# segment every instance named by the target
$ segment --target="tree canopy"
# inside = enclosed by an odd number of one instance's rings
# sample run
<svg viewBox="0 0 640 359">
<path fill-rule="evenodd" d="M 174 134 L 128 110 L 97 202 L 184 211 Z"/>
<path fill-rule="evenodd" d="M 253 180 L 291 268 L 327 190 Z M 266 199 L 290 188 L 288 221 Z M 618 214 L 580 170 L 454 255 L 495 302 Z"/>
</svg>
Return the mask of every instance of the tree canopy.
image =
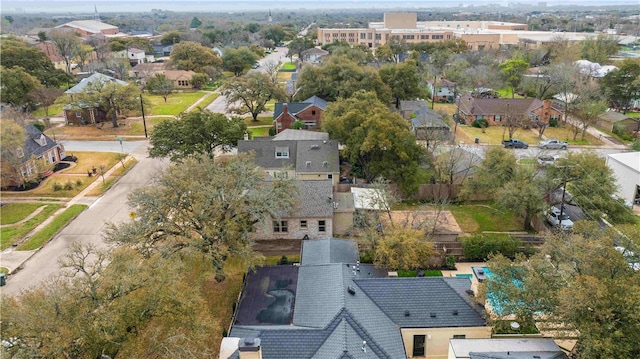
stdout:
<svg viewBox="0 0 640 359">
<path fill-rule="evenodd" d="M 512 92 L 512 98 L 514 98 L 516 89 L 522 80 L 522 77 L 528 68 L 530 63 L 522 59 L 518 58 L 514 58 L 500 64 L 499 67 L 506 81 L 511 88 Z"/>
<path fill-rule="evenodd" d="M 111 227 L 107 237 L 109 241 L 132 246 L 145 258 L 158 254 L 168 257 L 175 255 L 190 255 L 203 256 L 215 268 L 217 281 L 222 281 L 225 277 L 223 269 L 226 259 L 232 254 L 250 262 L 252 255 L 252 233 L 254 226 L 270 218 L 279 218 L 280 214 L 290 209 L 297 197 L 296 188 L 291 181 L 283 179 L 265 183 L 263 171 L 256 166 L 251 156 L 241 154 L 227 159 L 214 159 L 209 156 L 190 157 L 178 165 L 173 165 L 151 186 L 139 189 L 130 194 L 128 203 L 136 215 L 135 221 Z"/>
<path fill-rule="evenodd" d="M 212 67 L 216 68 L 222 66 L 222 60 L 218 57 L 214 51 L 196 42 L 188 41 L 183 41 L 173 46 L 170 57 L 171 62 L 178 70 L 189 70 L 200 73 L 206 72 L 206 67 Z"/>
<path fill-rule="evenodd" d="M 0 66 L 0 76 L 2 79 L 2 86 L 0 86 L 0 96 L 3 102 L 19 107 L 25 106 L 32 101 L 28 96 L 30 92 L 42 86 L 36 77 L 29 75 L 22 67 L 5 68 L 4 66 Z"/>
<path fill-rule="evenodd" d="M 606 74 L 601 82 L 601 86 L 607 90 L 607 94 L 610 102 L 614 108 L 624 111 L 628 109 L 632 100 L 640 97 L 640 61 L 628 59 L 623 62 L 618 68 Z"/>
<path fill-rule="evenodd" d="M 148 79 L 146 83 L 145 88 L 152 94 L 156 94 L 162 96 L 165 102 L 167 101 L 167 97 L 174 91 L 175 87 L 173 81 L 169 80 L 165 75 L 161 73 L 157 73 L 156 75 Z"/>
<path fill-rule="evenodd" d="M 236 77 L 242 75 L 244 70 L 251 67 L 258 59 L 258 57 L 252 50 L 245 46 L 237 48 L 228 47 L 224 49 L 222 59 L 222 65 L 223 69 L 229 71 L 233 72 Z"/>
<path fill-rule="evenodd" d="M 423 90 L 420 86 L 420 79 L 415 61 L 409 61 L 398 64 L 386 65 L 379 70 L 379 74 L 382 81 L 390 87 L 392 95 L 395 99 L 397 109 L 398 108 L 401 100 L 413 100 L 424 96 Z"/>
<path fill-rule="evenodd" d="M 299 77 L 298 84 L 299 89 L 295 97 L 297 99 L 305 99 L 314 95 L 322 98 L 328 101 L 334 101 L 340 98 L 350 98 L 354 93 L 364 91 L 373 91 L 382 102 L 387 103 L 391 101 L 391 92 L 389 88 L 381 79 L 376 69 L 368 66 L 362 66 L 355 62 L 343 56 L 332 56 L 319 67 L 311 66 L 304 67 Z"/>
<path fill-rule="evenodd" d="M 257 116 L 265 110 L 266 105 L 270 100 L 274 99 L 282 101 L 287 99 L 287 96 L 283 89 L 276 83 L 274 83 L 268 75 L 261 72 L 252 72 L 240 77 L 230 79 L 222 88 L 222 92 L 227 98 L 227 109 L 231 112 L 241 115 L 249 113 L 252 117 L 253 121 L 257 121 Z"/>
<path fill-rule="evenodd" d="M 0 152 L 1 156 L 0 187 L 3 188 L 16 184 L 20 185 L 24 183 L 24 179 L 21 172 L 21 167 L 25 156 L 20 156 L 20 152 L 27 140 L 27 136 L 23 127 L 17 123 L 11 120 L 3 119 L 0 123 Z"/>
<path fill-rule="evenodd" d="M 141 92 L 139 88 L 133 84 L 123 85 L 113 82 L 108 82 L 96 81 L 87 85 L 84 92 L 74 96 L 73 100 L 68 103 L 78 106 L 88 103 L 92 104 L 97 108 L 107 114 L 107 118 L 111 118 L 113 127 L 118 127 L 118 116 L 123 115 L 128 111 L 138 110 L 140 106 L 139 97 Z"/>
<path fill-rule="evenodd" d="M 356 92 L 351 98 L 342 98 L 330 104 L 323 115 L 322 128 L 342 144 L 346 146 L 343 152 L 344 157 L 355 166 L 359 168 L 363 177 L 370 181 L 380 176 L 388 179 L 398 185 L 405 195 L 410 195 L 416 190 L 419 184 L 419 165 L 424 155 L 423 150 L 417 143 L 405 120 L 397 114 L 391 112 L 385 104 L 378 100 L 374 92 Z"/>
<path fill-rule="evenodd" d="M 213 158 L 216 150 L 220 149 L 224 152 L 237 145 L 237 141 L 243 139 L 246 130 L 246 126 L 241 118 L 234 117 L 229 120 L 224 114 L 214 113 L 207 110 L 198 110 L 183 114 L 176 120 L 165 121 L 156 125 L 151 133 L 149 153 L 151 157 L 168 157 L 174 162 L 181 161 L 189 157 L 200 155 L 206 155 Z"/>
<path fill-rule="evenodd" d="M 492 293 L 495 302 L 501 303 L 503 317 L 514 313 L 519 323 L 530 321 L 542 313 L 556 326 L 556 330 L 566 330 L 578 336 L 577 353 L 581 358 L 630 358 L 640 356 L 640 333 L 637 329 L 640 325 L 640 302 L 634 299 L 640 294 L 640 273 L 630 267 L 628 260 L 639 260 L 624 257 L 613 245 L 619 245 L 638 254 L 638 226 L 622 226 L 617 229 L 601 229 L 593 222 L 578 222 L 574 227 L 573 233 L 562 232 L 547 237 L 539 251 L 531 257 L 518 256 L 512 261 L 500 255 L 492 258 L 487 264 L 493 274 L 481 288 L 481 292 Z"/>
<path fill-rule="evenodd" d="M 26 41 L 17 38 L 13 36 L 9 36 L 0 40 L 0 52 L 2 55 L 2 66 L 7 68 L 22 67 L 24 71 L 38 79 L 41 84 L 47 87 L 58 87 L 71 80 L 70 78 L 63 70 L 55 69 L 53 64 L 47 57 L 44 52 L 40 51 L 37 47 L 29 45 Z"/>
</svg>

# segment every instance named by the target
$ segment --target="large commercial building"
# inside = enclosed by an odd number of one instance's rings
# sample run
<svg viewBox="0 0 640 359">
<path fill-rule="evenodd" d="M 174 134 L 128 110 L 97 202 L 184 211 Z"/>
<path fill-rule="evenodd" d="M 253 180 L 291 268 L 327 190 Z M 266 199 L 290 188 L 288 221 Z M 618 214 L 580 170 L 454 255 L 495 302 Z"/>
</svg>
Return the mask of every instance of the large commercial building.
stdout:
<svg viewBox="0 0 640 359">
<path fill-rule="evenodd" d="M 344 41 L 354 45 L 359 44 L 374 49 L 385 44 L 393 39 L 409 43 L 438 42 L 455 39 L 463 39 L 468 45 L 470 50 L 497 49 L 504 45 L 514 45 L 520 43 L 533 48 L 561 37 L 569 41 L 582 41 L 589 34 L 581 33 L 555 33 L 539 31 L 527 31 L 527 24 L 492 21 L 417 21 L 417 13 L 384 13 L 383 22 L 370 22 L 367 28 L 319 28 L 317 32 L 317 40 L 319 44 L 325 44 L 337 41 Z"/>
</svg>

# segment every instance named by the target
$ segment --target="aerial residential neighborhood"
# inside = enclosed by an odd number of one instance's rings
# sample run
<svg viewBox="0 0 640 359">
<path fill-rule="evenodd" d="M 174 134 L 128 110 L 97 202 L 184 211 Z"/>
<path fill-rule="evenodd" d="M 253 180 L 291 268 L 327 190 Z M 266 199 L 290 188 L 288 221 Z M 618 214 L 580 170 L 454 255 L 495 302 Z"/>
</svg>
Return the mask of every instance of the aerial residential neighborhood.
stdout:
<svg viewBox="0 0 640 359">
<path fill-rule="evenodd" d="M 640 358 L 640 22 L 638 5 L 626 0 L 488 2 L 484 1 L 383 3 L 378 1 L 339 3 L 249 1 L 241 3 L 209 1 L 127 2 L 3 2 L 0 37 L 0 155 L 0 356 L 10 358 L 198 358 L 243 359 L 424 358 L 475 359 L 534 358 Z"/>
</svg>

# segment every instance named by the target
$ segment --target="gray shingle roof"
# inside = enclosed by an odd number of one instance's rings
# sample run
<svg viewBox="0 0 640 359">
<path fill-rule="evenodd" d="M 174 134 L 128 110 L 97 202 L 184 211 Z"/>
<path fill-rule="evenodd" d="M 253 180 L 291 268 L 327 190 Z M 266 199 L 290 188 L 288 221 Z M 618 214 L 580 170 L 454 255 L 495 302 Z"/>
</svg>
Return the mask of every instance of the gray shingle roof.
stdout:
<svg viewBox="0 0 640 359">
<path fill-rule="evenodd" d="M 329 140 L 329 134 L 325 132 L 310 131 L 306 130 L 286 129 L 276 135 L 272 139 L 273 141 L 288 140 Z"/>
<path fill-rule="evenodd" d="M 58 144 L 34 126 L 32 125 L 28 125 L 24 127 L 25 129 L 25 133 L 27 137 L 24 148 L 25 159 L 29 159 L 32 155 L 39 158 L 45 153 L 51 149 L 58 146 Z M 44 138 L 44 146 L 40 142 L 41 138 Z"/>
<path fill-rule="evenodd" d="M 338 142 L 334 140 L 302 140 L 298 141 L 290 140 L 280 140 L 272 141 L 264 140 L 244 141 L 238 141 L 238 153 L 254 151 L 256 164 L 266 169 L 279 169 L 285 167 L 295 168 L 296 172 L 303 173 L 332 173 L 339 172 Z M 276 148 L 288 147 L 289 151 L 289 158 L 275 158 Z"/>
<path fill-rule="evenodd" d="M 463 281 L 468 290 L 470 283 L 469 278 L 464 278 L 426 277 L 422 278 L 369 279 L 361 280 L 355 280 L 356 284 L 371 298 L 392 321 L 403 327 L 465 327 L 482 326 L 486 324 L 481 314 L 472 307 L 461 295 L 458 290 L 462 288 Z M 405 315 L 408 310 L 409 316 Z"/>
<path fill-rule="evenodd" d="M 469 94 L 464 94 L 458 99 L 457 103 L 460 110 L 466 115 L 490 115 L 511 113 L 520 114 L 526 114 L 542 106 L 542 101 L 536 98 L 530 99 L 505 99 L 483 98 L 474 98 Z"/>
<path fill-rule="evenodd" d="M 328 102 L 316 96 L 313 96 L 301 102 L 291 102 L 287 103 L 279 102 L 275 104 L 274 109 L 274 113 L 273 118 L 276 119 L 282 114 L 285 103 L 287 106 L 287 111 L 295 117 L 298 113 L 313 105 L 325 111 L 327 106 Z"/>
<path fill-rule="evenodd" d="M 311 358 L 406 358 L 400 327 L 423 327 L 486 326 L 484 319 L 472 306 L 465 291 L 471 287 L 468 278 L 385 278 L 386 272 L 367 264 L 360 264 L 357 271 L 353 267 L 354 263 L 330 263 L 342 259 L 349 261 L 354 259 L 355 244 L 345 240 L 328 239 L 304 241 L 301 265 L 299 269 L 292 326 L 233 326 L 230 335 L 234 337 L 260 337 L 264 359 Z M 362 350 L 362 341 L 366 341 L 366 352 Z M 432 312 L 436 313 L 436 318 L 430 317 Z M 458 310 L 458 315 L 453 314 L 454 309 Z M 404 316 L 408 309 L 410 316 Z M 339 251 L 352 253 L 347 255 Z"/>
<path fill-rule="evenodd" d="M 74 94 L 83 93 L 87 90 L 89 85 L 93 83 L 101 83 L 114 82 L 121 85 L 127 85 L 127 83 L 123 81 L 114 78 L 100 73 L 95 73 L 90 76 L 71 88 L 64 92 L 67 94 Z"/>
<path fill-rule="evenodd" d="M 333 216 L 333 203 L 331 199 L 333 191 L 333 186 L 331 180 L 314 180 L 296 181 L 299 191 L 298 201 L 288 217 L 311 218 L 328 218 Z"/>
<path fill-rule="evenodd" d="M 356 241 L 333 238 L 329 238 L 327 239 L 323 239 L 309 240 L 304 242 L 304 250 L 302 254 L 301 263 L 304 265 L 311 265 L 337 263 L 356 263 L 359 259 L 357 244 Z"/>
</svg>

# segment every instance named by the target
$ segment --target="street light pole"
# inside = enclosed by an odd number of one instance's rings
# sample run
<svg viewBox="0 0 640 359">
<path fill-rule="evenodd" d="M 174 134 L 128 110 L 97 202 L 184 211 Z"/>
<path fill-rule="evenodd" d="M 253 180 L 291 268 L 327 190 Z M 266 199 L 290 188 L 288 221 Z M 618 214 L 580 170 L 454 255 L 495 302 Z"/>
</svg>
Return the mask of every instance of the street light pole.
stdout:
<svg viewBox="0 0 640 359">
<path fill-rule="evenodd" d="M 140 94 L 140 100 L 142 113 L 143 123 L 145 138 L 148 138 L 146 123 L 144 108 L 142 94 Z"/>
</svg>

